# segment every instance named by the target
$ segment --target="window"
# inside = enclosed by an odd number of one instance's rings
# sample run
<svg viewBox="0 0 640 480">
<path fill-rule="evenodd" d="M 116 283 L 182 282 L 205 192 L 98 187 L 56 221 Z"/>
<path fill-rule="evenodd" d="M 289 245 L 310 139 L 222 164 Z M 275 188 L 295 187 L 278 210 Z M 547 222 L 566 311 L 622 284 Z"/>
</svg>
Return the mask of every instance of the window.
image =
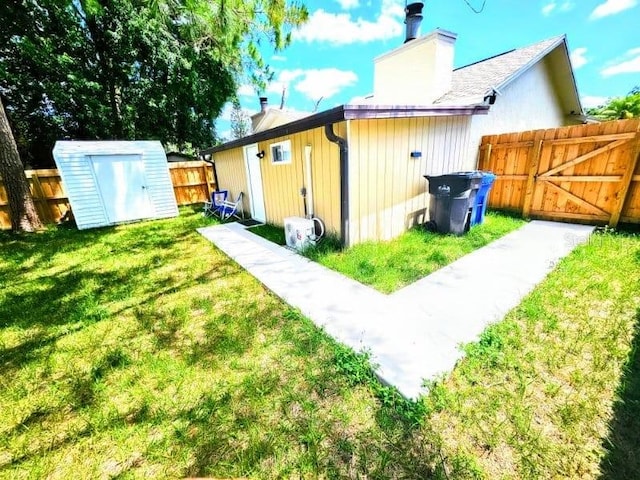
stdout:
<svg viewBox="0 0 640 480">
<path fill-rule="evenodd" d="M 277 164 L 287 164 L 291 162 L 291 144 L 290 140 L 280 142 L 276 143 L 270 145 L 271 157 L 272 163 Z"/>
</svg>

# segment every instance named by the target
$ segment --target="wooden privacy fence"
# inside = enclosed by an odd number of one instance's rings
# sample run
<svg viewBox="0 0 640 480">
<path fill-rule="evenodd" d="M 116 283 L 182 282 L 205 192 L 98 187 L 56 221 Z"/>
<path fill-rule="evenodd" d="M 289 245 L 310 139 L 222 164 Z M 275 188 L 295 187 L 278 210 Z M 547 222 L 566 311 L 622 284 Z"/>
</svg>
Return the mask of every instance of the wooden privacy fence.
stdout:
<svg viewBox="0 0 640 480">
<path fill-rule="evenodd" d="M 186 162 L 173 162 L 169 163 L 170 173 L 178 205 L 188 205 L 197 203 L 201 203 L 210 199 L 211 193 L 216 187 L 213 175 L 213 169 L 210 163 L 202 161 L 188 161 Z"/>
<path fill-rule="evenodd" d="M 640 223 L 640 119 L 633 119 L 594 124 L 485 136 L 481 141 L 479 169 L 495 172 L 498 176 L 489 198 L 489 205 L 495 208 L 517 210 L 527 217 L 600 224 L 608 224 L 615 227 L 619 222 Z"/>
<path fill-rule="evenodd" d="M 202 161 L 189 161 L 187 162 L 175 162 L 169 163 L 169 169 L 178 205 L 186 205 L 204 202 L 210 198 L 211 191 L 215 190 L 215 184 L 211 165 Z M 60 174 L 57 169 L 25 170 L 35 204 L 41 219 L 46 223 L 56 223 L 69 208 L 69 202 L 63 187 Z M 0 229 L 8 229 L 11 225 L 9 215 L 7 196 L 4 186 L 0 179 Z"/>
</svg>

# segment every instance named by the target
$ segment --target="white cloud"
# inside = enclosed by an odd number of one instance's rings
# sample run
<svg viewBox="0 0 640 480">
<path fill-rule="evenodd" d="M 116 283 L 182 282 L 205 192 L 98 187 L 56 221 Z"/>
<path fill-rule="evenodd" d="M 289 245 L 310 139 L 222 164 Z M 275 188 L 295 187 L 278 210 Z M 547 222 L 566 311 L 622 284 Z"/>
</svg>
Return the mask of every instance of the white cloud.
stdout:
<svg viewBox="0 0 640 480">
<path fill-rule="evenodd" d="M 357 8 L 359 5 L 359 0 L 336 0 L 344 10 L 352 9 L 353 8 Z"/>
<path fill-rule="evenodd" d="M 302 69 L 286 70 L 287 69 L 280 71 L 279 77 L 279 81 L 289 84 L 291 82 L 304 75 L 306 71 Z"/>
<path fill-rule="evenodd" d="M 290 86 L 291 82 L 304 75 L 304 70 L 300 69 L 295 69 L 293 70 L 282 70 L 279 74 L 276 80 L 272 81 L 267 87 L 266 92 L 281 95 L 284 88 L 287 92 L 290 90 Z"/>
<path fill-rule="evenodd" d="M 272 61 L 283 62 L 287 60 L 288 59 L 284 56 L 278 55 L 273 55 L 271 58 Z"/>
<path fill-rule="evenodd" d="M 336 94 L 343 88 L 353 85 L 357 82 L 358 78 L 354 72 L 341 70 L 334 68 L 328 68 L 324 69 L 312 69 L 306 70 L 300 69 L 286 70 L 282 70 L 275 81 L 270 83 L 267 88 L 267 92 L 282 95 L 283 88 L 286 88 L 287 96 L 292 88 L 314 101 L 322 97 L 326 99 Z"/>
<path fill-rule="evenodd" d="M 252 97 L 256 97 L 257 95 L 255 90 L 253 86 L 251 85 L 245 84 L 239 86 L 237 93 L 239 96 Z"/>
<path fill-rule="evenodd" d="M 600 106 L 607 102 L 608 97 L 598 96 L 592 96 L 586 95 L 588 96 L 582 96 L 581 99 L 582 106 L 585 108 L 592 108 Z"/>
<path fill-rule="evenodd" d="M 352 97 L 349 101 L 348 104 L 357 105 L 361 105 L 371 103 L 371 101 L 372 95 L 366 96 L 359 95 L 359 96 Z"/>
<path fill-rule="evenodd" d="M 608 77 L 621 74 L 630 73 L 640 73 L 640 48 L 633 48 L 626 52 L 624 56 L 616 62 L 603 69 L 601 73 L 604 77 Z"/>
<path fill-rule="evenodd" d="M 360 17 L 353 19 L 349 13 L 329 13 L 322 9 L 318 9 L 311 14 L 307 23 L 294 32 L 294 38 L 308 42 L 321 41 L 328 42 L 335 45 L 343 45 L 357 43 L 365 43 L 377 40 L 384 40 L 396 37 L 400 39 L 403 30 L 404 4 L 401 0 L 382 0 L 380 13 L 374 21 L 366 20 Z"/>
<path fill-rule="evenodd" d="M 575 3 L 570 0 L 566 0 L 559 4 L 555 1 L 551 1 L 543 6 L 541 11 L 544 16 L 550 16 L 554 12 L 567 12 L 571 10 L 575 7 Z"/>
<path fill-rule="evenodd" d="M 230 121 L 231 117 L 231 113 L 233 109 L 233 106 L 231 102 L 227 102 L 218 118 L 219 120 L 226 121 Z M 242 108 L 245 114 L 249 117 L 257 113 L 257 110 L 245 108 Z"/>
<path fill-rule="evenodd" d="M 354 72 L 350 71 L 345 71 L 334 68 L 328 68 L 324 69 L 318 69 L 306 70 L 304 73 L 304 78 L 296 84 L 294 88 L 311 100 L 317 100 L 321 98 L 327 99 L 333 96 L 342 89 L 353 85 L 357 82 L 358 78 Z"/>
<path fill-rule="evenodd" d="M 607 0 L 603 3 L 602 3 L 595 8 L 590 15 L 590 19 L 594 20 L 611 15 L 613 15 L 632 8 L 638 4 L 637 0 Z"/>
<path fill-rule="evenodd" d="M 560 6 L 559 10 L 562 12 L 567 12 L 571 10 L 575 7 L 575 3 L 572 1 L 564 1 Z"/>
<path fill-rule="evenodd" d="M 579 47 L 572 51 L 570 56 L 572 65 L 574 69 L 578 69 L 587 64 L 588 62 L 586 55 L 588 49 L 584 47 Z"/>
<path fill-rule="evenodd" d="M 545 5 L 544 5 L 542 9 L 542 13 L 544 16 L 548 16 L 556 9 L 557 5 L 555 2 L 551 2 Z"/>
</svg>

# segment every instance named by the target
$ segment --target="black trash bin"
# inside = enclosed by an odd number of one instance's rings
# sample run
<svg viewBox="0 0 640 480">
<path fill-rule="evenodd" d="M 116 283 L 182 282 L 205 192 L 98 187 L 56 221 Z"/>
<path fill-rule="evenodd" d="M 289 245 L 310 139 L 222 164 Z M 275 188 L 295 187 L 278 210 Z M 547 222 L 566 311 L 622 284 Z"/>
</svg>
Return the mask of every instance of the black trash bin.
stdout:
<svg viewBox="0 0 640 480">
<path fill-rule="evenodd" d="M 458 172 L 437 176 L 425 176 L 429 183 L 430 202 L 429 211 L 430 222 L 426 226 L 440 233 L 451 233 L 460 235 L 468 231 L 470 224 L 470 216 L 474 205 L 476 194 L 482 183 L 482 172 L 472 171 L 474 172 Z"/>
</svg>

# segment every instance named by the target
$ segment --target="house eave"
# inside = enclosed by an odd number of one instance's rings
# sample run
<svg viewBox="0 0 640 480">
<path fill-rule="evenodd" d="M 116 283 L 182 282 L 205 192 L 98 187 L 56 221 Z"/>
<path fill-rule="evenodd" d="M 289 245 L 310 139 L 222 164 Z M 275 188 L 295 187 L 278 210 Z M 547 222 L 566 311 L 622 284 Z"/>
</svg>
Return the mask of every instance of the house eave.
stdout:
<svg viewBox="0 0 640 480">
<path fill-rule="evenodd" d="M 575 77 L 575 73 L 571 62 L 566 35 L 562 35 L 552 44 L 533 58 L 525 65 L 519 69 L 512 75 L 499 84 L 493 87 L 494 90 L 499 92 L 532 68 L 536 64 L 549 55 L 560 46 L 570 67 L 571 81 L 571 88 L 575 97 L 576 105 L 578 106 L 579 110 L 574 113 L 579 114 L 583 114 L 584 110 L 582 106 L 577 87 L 577 83 Z M 490 89 L 486 94 L 492 93 Z"/>
<path fill-rule="evenodd" d="M 489 106 L 480 104 L 456 106 L 436 105 L 368 105 L 349 104 L 340 106 L 298 120 L 213 147 L 201 150 L 199 155 L 207 155 L 232 149 L 279 137 L 293 134 L 345 120 L 368 119 L 406 118 L 425 117 L 483 115 L 488 114 Z"/>
<path fill-rule="evenodd" d="M 223 151 L 256 143 L 278 137 L 297 133 L 322 126 L 326 124 L 344 120 L 344 104 L 332 109 L 282 125 L 231 141 L 217 146 L 204 149 L 200 151 L 200 155 L 207 155 Z"/>
<path fill-rule="evenodd" d="M 524 65 L 498 85 L 493 86 L 494 90 L 500 91 L 517 79 L 559 46 L 566 43 L 566 36 L 562 34 L 557 40 L 544 50 L 540 52 L 536 56 L 532 58 Z"/>
<path fill-rule="evenodd" d="M 571 79 L 572 83 L 572 87 L 579 110 L 575 113 L 579 115 L 584 115 L 585 111 L 578 91 L 576 78 L 575 77 L 575 71 L 573 67 L 567 39 L 564 36 L 563 41 L 563 50 L 567 60 L 570 66 Z"/>
<path fill-rule="evenodd" d="M 483 114 L 488 114 L 489 106 L 478 104 L 460 105 L 455 106 L 449 105 L 345 105 L 345 119 L 349 120 L 358 119 L 375 119 L 398 118 L 430 117 L 441 116 L 459 116 Z"/>
</svg>

